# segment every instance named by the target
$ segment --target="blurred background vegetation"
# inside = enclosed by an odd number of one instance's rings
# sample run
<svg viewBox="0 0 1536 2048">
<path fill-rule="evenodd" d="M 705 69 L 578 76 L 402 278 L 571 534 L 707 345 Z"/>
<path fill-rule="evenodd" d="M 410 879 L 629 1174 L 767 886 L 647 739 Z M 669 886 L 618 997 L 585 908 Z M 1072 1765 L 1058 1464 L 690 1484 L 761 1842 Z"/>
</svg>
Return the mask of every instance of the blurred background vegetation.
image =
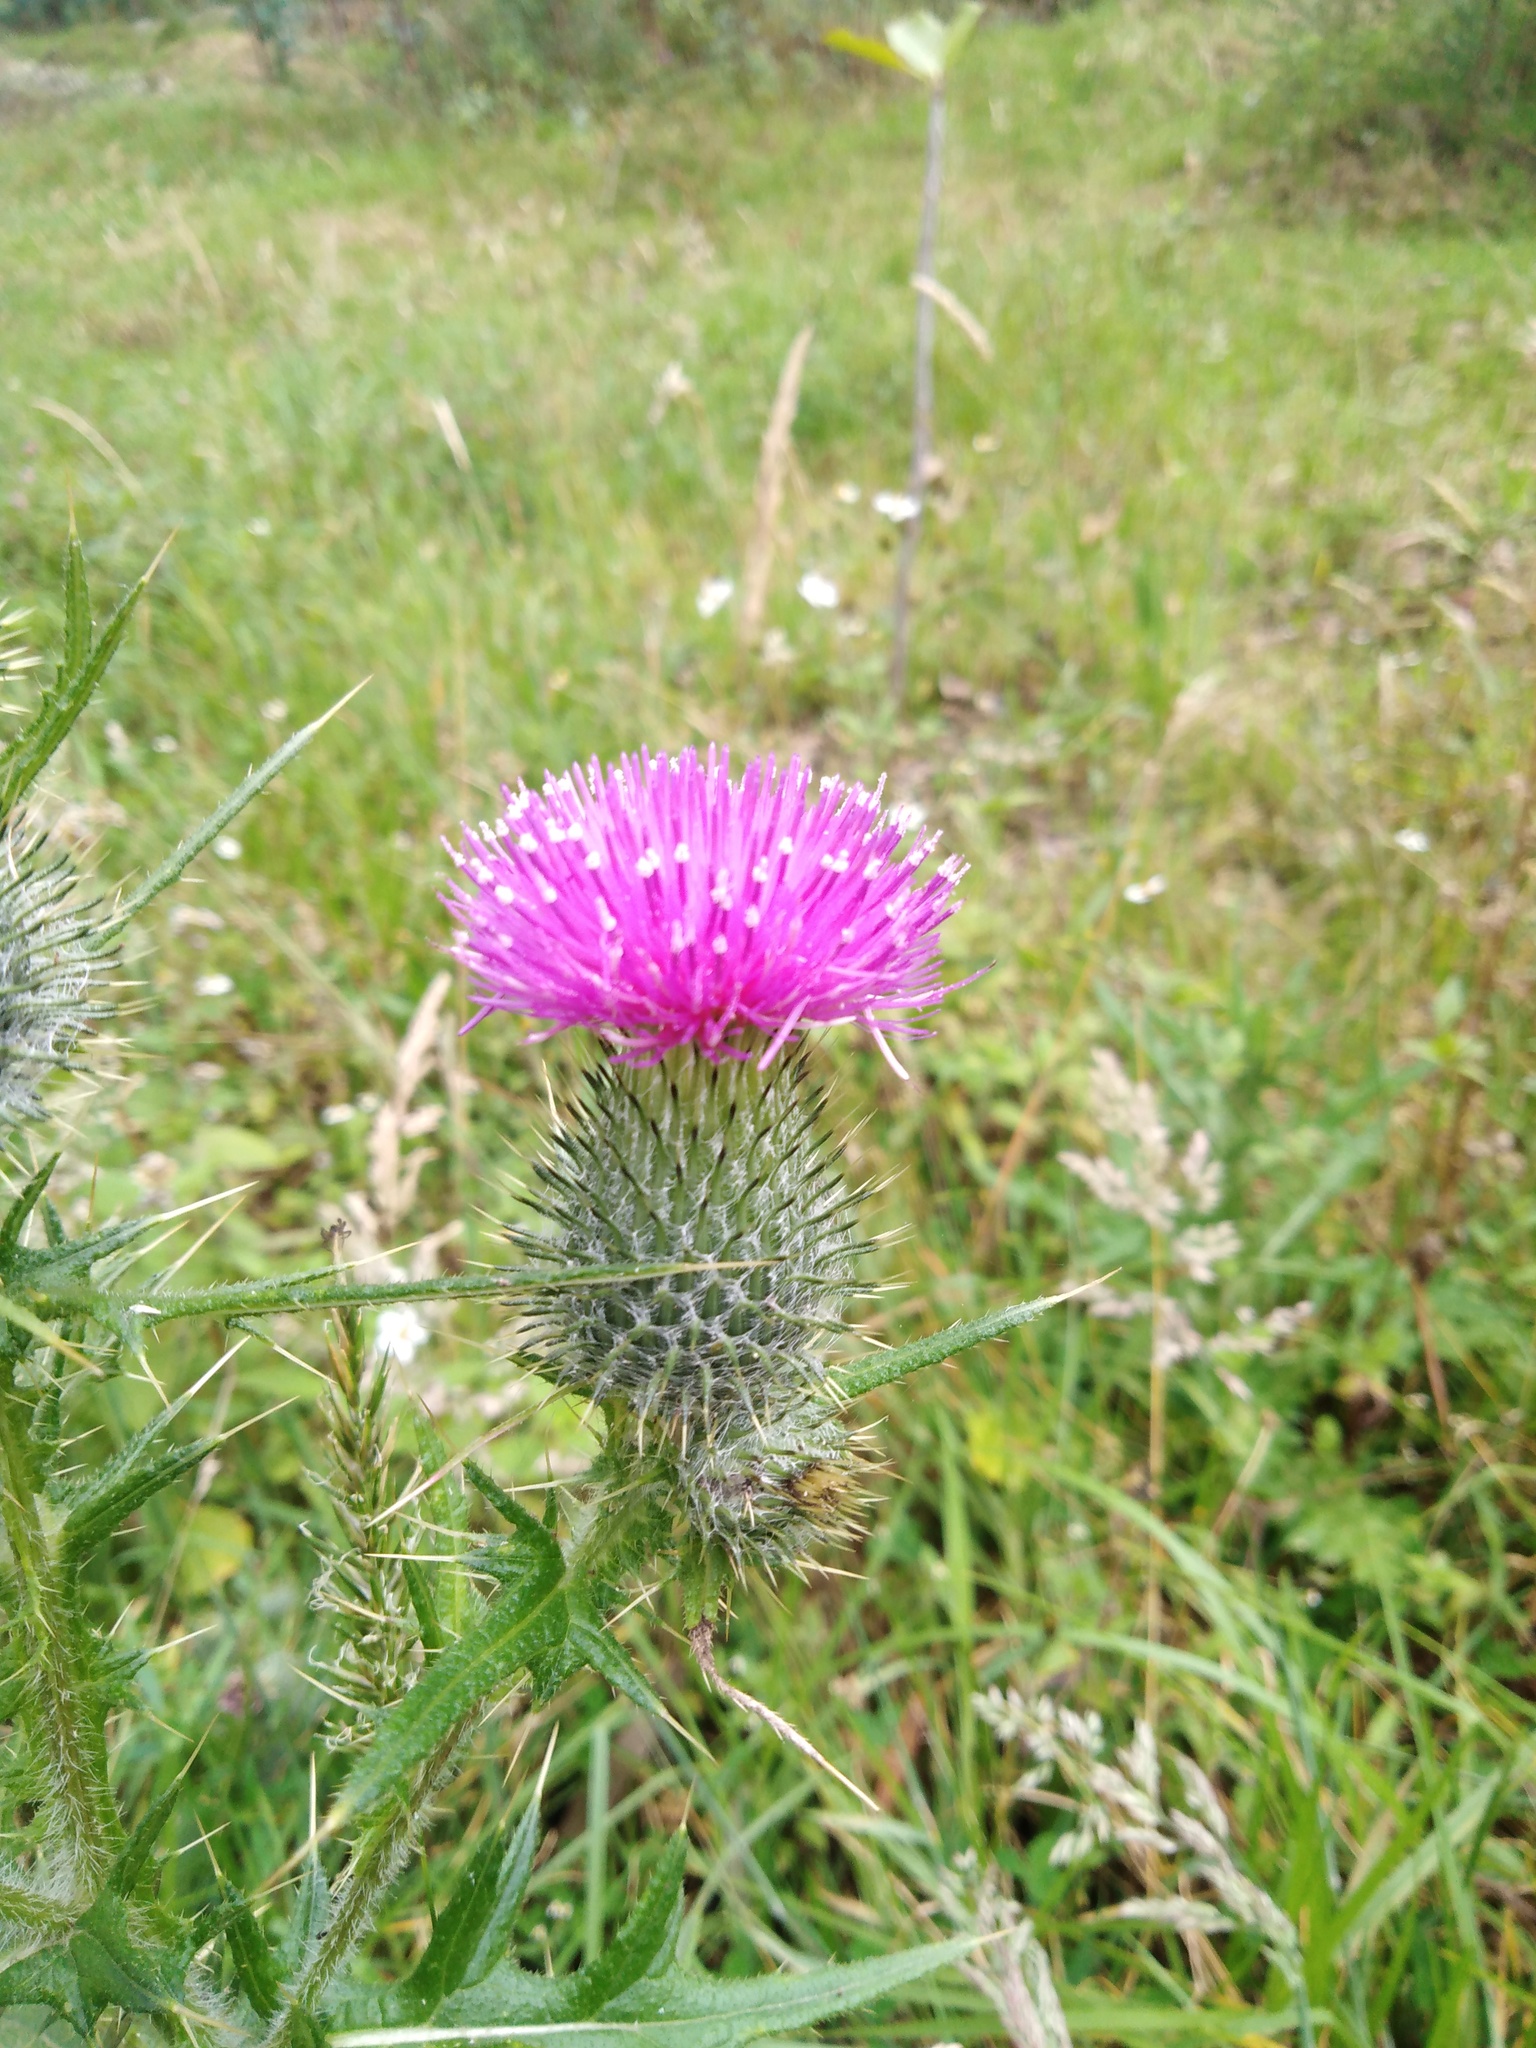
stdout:
<svg viewBox="0 0 1536 2048">
<path fill-rule="evenodd" d="M 771 747 L 893 786 L 972 863 L 952 964 L 991 971 L 947 1005 L 906 1089 L 849 1038 L 819 1052 L 890 1242 L 870 1325 L 891 1336 L 1108 1271 L 1161 1292 L 1146 1235 L 1058 1163 L 1101 1148 L 1089 1054 L 1107 1046 L 1154 1089 L 1177 1146 L 1209 1133 L 1242 1252 L 1180 1298 L 1206 1337 L 1312 1304 L 1283 1346 L 1200 1350 L 1171 1369 L 1160 1525 L 1149 1504 L 1149 1322 L 1067 1309 L 887 1402 L 877 1526 L 852 1571 L 741 1597 L 732 1667 L 882 1800 L 874 1828 L 764 1733 L 722 1721 L 669 1650 L 657 1678 L 715 1755 L 706 1767 L 596 1691 L 566 1698 L 524 1955 L 570 1961 L 615 1922 L 662 1824 L 691 1813 L 700 1951 L 727 1968 L 881 1950 L 928 1924 L 922 1857 L 995 1853 L 1052 1947 L 1083 2040 L 1266 2038 L 1237 1998 L 1286 2003 L 1256 1946 L 1198 1947 L 1087 1917 L 1128 1889 L 1113 1856 L 1073 1875 L 1048 1861 L 1067 1814 L 1011 1795 L 1020 1762 L 975 1716 L 973 1693 L 995 1682 L 1100 1710 L 1118 1740 L 1145 1707 L 1229 1792 L 1248 1865 L 1299 1924 L 1314 1998 L 1348 2041 L 1520 2040 L 1536 2003 L 1536 1877 L 1531 1836 L 1533 1490 L 1532 631 L 1536 613 L 1536 7 L 1519 0 L 1105 0 L 1089 9 L 994 9 L 955 83 L 940 270 L 993 348 L 941 324 L 938 480 L 922 545 L 911 697 L 889 702 L 884 631 L 896 530 L 870 503 L 904 479 L 921 97 L 820 50 L 822 28 L 877 17 L 813 0 L 349 0 L 156 13 L 7 0 L 0 46 L 0 581 L 46 646 L 71 505 L 103 594 L 177 539 L 51 803 L 108 884 L 140 867 L 274 740 L 367 672 L 370 688 L 201 869 L 128 968 L 134 1048 L 79 1092 L 65 1174 L 76 1218 L 244 1188 L 189 1273 L 258 1273 L 313 1259 L 319 1227 L 345 1214 L 365 1255 L 495 1259 L 565 1048 L 528 1049 L 499 1021 L 458 1040 L 464 991 L 403 1045 L 443 963 L 439 835 L 487 812 L 501 782 L 621 745 Z M 132 1804 L 213 1718 L 168 1884 L 209 1894 L 208 1828 L 224 1868 L 255 1885 L 297 1845 L 318 1711 L 307 1590 L 327 1512 L 309 1431 L 320 1332 L 297 1322 L 243 1348 L 204 1400 L 245 1430 L 96 1571 L 124 1647 L 149 1647 L 157 1714 L 122 1717 L 115 1768 Z M 506 1365 L 507 1334 L 465 1315 L 397 1333 L 402 1388 L 513 1483 L 580 1463 L 580 1420 Z M 750 649 L 695 594 L 741 569 L 760 439 L 783 357 L 812 323 L 766 637 Z M 405 1959 L 535 1730 L 514 1700 L 489 1721 L 378 1960 Z M 958 1979 L 847 2030 L 866 2040 L 1001 2039 L 986 2000 Z M 149 1391 L 114 1385 L 79 1416 L 83 1457 L 105 1456 Z M 218 1354 L 213 1330 L 155 1355 L 178 1388 Z M 809 570 L 838 584 L 833 610 L 796 595 Z"/>
</svg>

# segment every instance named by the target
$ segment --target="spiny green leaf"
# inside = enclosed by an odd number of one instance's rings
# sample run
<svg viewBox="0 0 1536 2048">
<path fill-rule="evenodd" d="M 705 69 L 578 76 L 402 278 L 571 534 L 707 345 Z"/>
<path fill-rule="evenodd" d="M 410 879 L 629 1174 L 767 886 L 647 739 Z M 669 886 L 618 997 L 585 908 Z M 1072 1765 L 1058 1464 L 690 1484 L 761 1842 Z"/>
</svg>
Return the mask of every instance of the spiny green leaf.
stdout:
<svg viewBox="0 0 1536 2048">
<path fill-rule="evenodd" d="M 409 1692 L 380 1719 L 371 1748 L 361 1757 L 342 1792 L 344 1810 L 354 1817 L 371 1811 L 407 1781 L 410 1772 L 437 1748 L 454 1726 L 565 1638 L 567 1607 L 559 1589 L 564 1567 L 558 1543 L 530 1516 L 531 1532 L 520 1530 L 504 1545 L 503 1560 L 517 1568 L 477 1623 L 457 1641 L 440 1652 Z"/>
<path fill-rule="evenodd" d="M 882 1352 L 856 1366 L 842 1368 L 838 1374 L 838 1385 L 849 1400 L 870 1392 L 912 1372 L 943 1361 L 1032 1320 L 1068 1297 L 1056 1295 L 998 1309 L 972 1321 L 957 1323 L 933 1335 L 891 1351 Z"/>
<path fill-rule="evenodd" d="M 592 2017 L 636 1983 L 653 1966 L 670 1927 L 676 1929 L 676 1908 L 683 1882 L 688 1844 L 686 1832 L 681 1829 L 670 1840 L 646 1889 L 630 1917 L 612 1943 L 580 1972 L 573 1987 L 574 2015 L 583 2018 Z"/>
<path fill-rule="evenodd" d="M 5 1258 L 18 1246 L 27 1221 L 43 1194 L 62 1154 L 54 1153 L 48 1158 L 11 1203 L 0 1225 L 0 1258 Z"/>
<path fill-rule="evenodd" d="M 226 1883 L 221 1883 L 224 1905 L 226 1939 L 230 1957 L 243 1993 L 258 2017 L 268 2019 L 276 2012 L 281 2001 L 281 1985 L 272 1951 L 245 1898 Z"/>
<path fill-rule="evenodd" d="M 78 1565 L 94 1546 L 109 1537 L 133 1511 L 197 1466 L 214 1449 L 211 1441 L 202 1439 L 176 1447 L 124 1474 L 112 1489 L 86 1509 L 72 1512 L 66 1520 L 60 1554 L 67 1566 Z"/>
<path fill-rule="evenodd" d="M 569 2013 L 570 1980 L 551 1978 L 503 1964 L 481 1986 L 452 2000 L 444 2024 L 430 2027 L 364 2029 L 333 2034 L 330 2048 L 412 2048 L 412 2044 L 476 2041 L 539 2044 L 541 2048 L 734 2048 L 767 2035 L 781 2036 L 887 1996 L 974 1951 L 976 1938 L 965 1937 L 856 1964 L 744 1979 L 710 1977 L 671 1965 L 659 1974 L 643 1976 L 593 2016 L 578 2019 Z"/>
<path fill-rule="evenodd" d="M 83 551 L 76 532 L 72 529 L 65 550 L 63 595 L 64 627 L 63 659 L 58 678 L 60 686 L 79 673 L 91 651 L 92 625 L 87 574 Z"/>
<path fill-rule="evenodd" d="M 69 1944 L 86 2010 L 95 2014 L 113 2005 L 126 2012 L 149 2013 L 164 2011 L 180 1990 L 180 1973 L 173 1958 L 136 1939 L 129 1931 L 123 1901 L 110 1891 L 99 1896 L 80 1921 Z"/>
<path fill-rule="evenodd" d="M 95 940 L 98 951 L 113 944 L 134 917 L 181 876 L 196 856 L 208 846 L 364 686 L 360 683 L 329 707 L 320 717 L 294 734 L 231 792 L 178 846 L 101 927 Z"/>
<path fill-rule="evenodd" d="M 438 1915 L 429 1946 L 399 1996 L 400 2011 L 426 2016 L 434 2012 L 445 1997 L 485 1976 L 504 1955 L 512 1920 L 523 1895 L 538 1843 L 539 1814 L 536 1802 L 531 1803 L 509 1841 L 495 1830 L 488 1832 L 443 1911 Z"/>
<path fill-rule="evenodd" d="M 45 691 L 36 713 L 25 728 L 0 751 L 0 821 L 10 816 L 19 800 L 58 749 L 85 708 L 117 650 L 137 602 L 159 564 L 160 556 L 132 587 L 117 608 L 98 641 L 74 663 L 69 656 L 89 640 L 89 609 L 84 587 L 83 559 L 75 570 L 78 542 L 72 544 L 70 569 L 66 571 L 66 659 L 54 687 Z"/>
<path fill-rule="evenodd" d="M 49 2008 L 76 2028 L 82 2035 L 89 2033 L 92 2021 L 87 2012 L 76 1966 L 66 1947 L 56 1945 L 40 1950 L 0 1972 L 0 2013 L 17 2007 L 40 2006 Z"/>
<path fill-rule="evenodd" d="M 183 1787 L 183 1778 L 179 1774 L 167 1789 L 156 1799 L 119 1853 L 108 1876 L 108 1889 L 125 1898 L 132 1893 L 145 1866 L 152 1857 L 156 1842 L 175 1808 Z"/>
</svg>

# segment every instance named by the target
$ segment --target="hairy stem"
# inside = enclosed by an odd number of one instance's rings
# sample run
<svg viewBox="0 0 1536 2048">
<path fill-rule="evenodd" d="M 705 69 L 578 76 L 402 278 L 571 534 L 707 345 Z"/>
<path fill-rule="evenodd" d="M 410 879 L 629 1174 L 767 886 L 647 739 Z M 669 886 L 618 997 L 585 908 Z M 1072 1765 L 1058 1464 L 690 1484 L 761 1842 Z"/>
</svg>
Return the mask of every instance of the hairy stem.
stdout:
<svg viewBox="0 0 1536 2048">
<path fill-rule="evenodd" d="M 110 1788 L 104 1732 L 90 1702 L 90 1683 L 76 1644 L 81 1625 L 72 1609 L 68 1579 L 52 1550 L 34 1492 L 25 1443 L 18 1427 L 23 1403 L 14 1383 L 14 1360 L 0 1366 L 0 1507 L 17 1579 L 19 1624 L 31 1680 L 31 1701 L 24 1717 L 45 1769 L 53 1829 L 64 1852 L 73 1885 L 89 1899 L 104 1880 L 122 1835 Z"/>
<path fill-rule="evenodd" d="M 305 2048 L 312 2032 L 305 2022 L 313 2015 L 330 1984 L 372 1928 L 382 1904 L 419 1839 L 431 1802 L 451 1777 L 459 1749 L 478 1718 L 479 1709 L 458 1721 L 411 1777 L 401 1799 L 371 1820 L 357 1839 L 333 1900 L 330 1918 L 269 2030 L 262 2048 Z"/>
</svg>

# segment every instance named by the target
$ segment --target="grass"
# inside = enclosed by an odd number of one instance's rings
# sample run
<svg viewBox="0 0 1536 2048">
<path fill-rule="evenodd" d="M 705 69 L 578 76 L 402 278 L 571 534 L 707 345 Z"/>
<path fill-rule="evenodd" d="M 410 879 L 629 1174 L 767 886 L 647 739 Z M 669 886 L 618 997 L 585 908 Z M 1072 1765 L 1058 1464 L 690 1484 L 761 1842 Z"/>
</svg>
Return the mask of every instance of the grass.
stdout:
<svg viewBox="0 0 1536 2048">
<path fill-rule="evenodd" d="M 1169 1374 L 1162 1488 L 1149 1458 L 1148 1324 L 1065 1310 L 885 1403 L 883 1492 L 861 1576 L 744 1594 L 730 1633 L 733 1670 L 879 1794 L 887 1819 L 866 1824 L 770 1738 L 719 1719 L 660 1630 L 633 1639 L 716 1759 L 706 1767 L 595 1694 L 565 1702 L 527 1956 L 569 1961 L 633 1891 L 645 1844 L 692 1799 L 700 1952 L 727 1968 L 877 1950 L 914 1934 L 936 1861 L 972 1846 L 997 1857 L 1051 1947 L 1082 2040 L 1290 2037 L 1283 1984 L 1240 1931 L 1218 1964 L 1174 1938 L 1085 1917 L 1140 1887 L 1124 1854 L 1066 1873 L 1047 1861 L 1067 1816 L 1009 1796 L 1021 1763 L 970 1703 L 991 1682 L 1099 1709 L 1120 1742 L 1144 1707 L 1228 1792 L 1247 1867 L 1299 1926 L 1320 2039 L 1424 2044 L 1523 2037 L 1533 2008 L 1531 1179 L 1530 695 L 1536 477 L 1529 198 L 1463 209 L 1441 171 L 1399 164 L 1397 226 L 1325 189 L 1281 215 L 1231 150 L 1226 116 L 1256 62 L 1244 15 L 1185 1 L 990 26 L 956 86 L 941 271 L 996 345 L 988 364 L 947 324 L 939 342 L 940 488 L 921 554 L 912 700 L 891 706 L 882 668 L 893 537 L 868 500 L 903 477 L 920 99 L 826 66 L 754 101 L 697 78 L 608 117 L 437 123 L 366 88 L 326 49 L 278 92 L 216 21 L 167 46 L 116 26 L 0 48 L 0 580 L 50 635 L 56 556 L 72 505 L 102 591 L 177 539 L 54 804 L 113 882 L 141 866 L 277 736 L 370 673 L 369 689 L 250 817 L 236 859 L 207 859 L 132 969 L 142 1006 L 123 1079 L 83 1095 L 67 1171 L 79 1215 L 255 1182 L 198 1267 L 254 1273 L 291 1264 L 367 1175 L 367 1114 L 320 1115 L 391 1090 L 393 1049 L 440 960 L 439 834 L 494 802 L 498 781 L 625 745 L 790 746 L 922 802 L 972 864 L 953 965 L 991 972 L 949 1002 L 906 1090 L 861 1046 L 832 1047 L 855 1171 L 903 1168 L 876 1220 L 903 1226 L 876 1321 L 893 1335 L 1109 1270 L 1163 1292 L 1161 1251 L 1056 1162 L 1100 1147 L 1087 1055 L 1106 1045 L 1154 1086 L 1178 1142 L 1210 1133 L 1244 1252 L 1183 1299 L 1208 1333 L 1305 1298 L 1313 1319 L 1232 1391 L 1206 1356 Z M 303 1679 L 315 1490 L 304 1374 L 252 1343 L 221 1383 L 232 1421 L 286 1398 L 100 1577 L 132 1640 L 212 1631 L 147 1666 L 156 1714 L 120 1725 L 119 1782 L 141 1798 L 176 1731 L 202 1734 L 195 1813 L 227 1824 L 227 1866 L 255 1885 L 295 1847 L 319 1702 Z M 484 1256 L 542 1117 L 541 1059 L 488 1023 L 447 1064 L 449 1115 L 401 1234 L 465 1219 L 449 1257 Z M 705 576 L 740 572 L 758 438 L 791 336 L 814 321 L 772 620 L 788 645 L 776 666 L 748 658 L 692 602 Z M 506 1389 L 493 1331 L 443 1325 L 410 1370 L 459 1442 L 510 1416 L 498 1469 L 520 1481 L 581 1453 L 577 1420 Z M 410 1954 L 526 1729 L 513 1705 L 489 1725 L 422 1877 L 406 1882 L 381 1967 Z M 991 2007 L 957 1978 L 859 2038 L 997 2040 Z M 4 85 L 14 57 L 76 67 L 83 89 L 45 104 Z M 840 583 L 835 618 L 793 594 L 811 567 Z M 142 1389 L 111 1387 L 91 1420 L 121 1433 Z M 166 1345 L 156 1371 L 185 1385 L 205 1355 Z M 207 1864 L 185 1855 L 169 1881 L 200 1894 Z"/>
</svg>

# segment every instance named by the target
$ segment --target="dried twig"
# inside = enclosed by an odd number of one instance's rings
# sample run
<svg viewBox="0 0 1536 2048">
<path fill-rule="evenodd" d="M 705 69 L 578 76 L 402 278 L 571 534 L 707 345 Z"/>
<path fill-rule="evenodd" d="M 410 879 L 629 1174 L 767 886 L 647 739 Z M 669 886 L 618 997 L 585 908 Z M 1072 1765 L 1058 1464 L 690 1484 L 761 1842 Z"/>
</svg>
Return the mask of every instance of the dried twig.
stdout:
<svg viewBox="0 0 1536 2048">
<path fill-rule="evenodd" d="M 754 495 L 754 528 L 745 559 L 739 633 L 742 646 L 753 646 L 761 635 L 775 550 L 785 481 L 791 454 L 791 441 L 805 363 L 815 329 L 807 325 L 796 335 L 785 359 L 762 442 Z"/>
<path fill-rule="evenodd" d="M 699 1669 L 708 1685 L 741 1711 L 760 1720 L 780 1738 L 833 1778 L 873 1812 L 880 1812 L 878 1804 L 860 1787 L 842 1773 L 792 1724 L 754 1696 L 732 1685 L 721 1676 L 715 1663 L 713 1623 L 706 1617 L 689 1631 L 689 1642 Z"/>
</svg>

